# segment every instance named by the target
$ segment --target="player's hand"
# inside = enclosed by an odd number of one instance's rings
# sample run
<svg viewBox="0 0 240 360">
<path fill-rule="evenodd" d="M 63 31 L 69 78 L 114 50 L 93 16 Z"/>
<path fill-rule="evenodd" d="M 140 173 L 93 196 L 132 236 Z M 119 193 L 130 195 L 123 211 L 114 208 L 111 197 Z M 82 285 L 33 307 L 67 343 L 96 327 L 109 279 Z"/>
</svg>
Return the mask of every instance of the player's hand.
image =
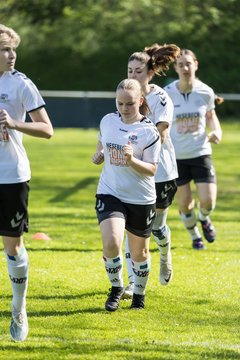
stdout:
<svg viewBox="0 0 240 360">
<path fill-rule="evenodd" d="M 224 98 L 220 96 L 216 96 L 215 99 L 216 103 L 219 105 L 223 103 L 224 102 Z"/>
<path fill-rule="evenodd" d="M 127 164 L 129 165 L 130 161 L 131 162 L 133 155 L 133 149 L 131 145 L 131 143 L 129 140 L 128 144 L 126 144 L 123 148 L 123 152 L 126 159 Z"/>
<path fill-rule="evenodd" d="M 103 152 L 99 151 L 100 152 L 97 152 L 93 155 L 92 160 L 93 163 L 99 165 L 103 163 L 104 161 L 104 156 Z"/>
<path fill-rule="evenodd" d="M 221 132 L 215 131 L 213 131 L 209 133 L 208 136 L 208 141 L 215 144 L 219 144 L 222 138 L 222 136 Z"/>
<path fill-rule="evenodd" d="M 11 129 L 15 129 L 16 125 L 16 123 L 10 116 L 6 110 L 2 109 L 0 109 L 0 124 L 4 125 L 3 126 L 3 127 Z"/>
</svg>

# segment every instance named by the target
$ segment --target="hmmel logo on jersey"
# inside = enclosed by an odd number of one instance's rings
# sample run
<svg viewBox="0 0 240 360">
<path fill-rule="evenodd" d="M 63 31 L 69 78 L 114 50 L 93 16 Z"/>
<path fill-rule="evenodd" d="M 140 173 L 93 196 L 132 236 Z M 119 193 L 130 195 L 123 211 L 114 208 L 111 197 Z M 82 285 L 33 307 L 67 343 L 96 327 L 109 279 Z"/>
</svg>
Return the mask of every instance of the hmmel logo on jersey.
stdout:
<svg viewBox="0 0 240 360">
<path fill-rule="evenodd" d="M 8 94 L 3 93 L 1 94 L 0 95 L 0 100 L 4 101 L 8 100 Z"/>
</svg>

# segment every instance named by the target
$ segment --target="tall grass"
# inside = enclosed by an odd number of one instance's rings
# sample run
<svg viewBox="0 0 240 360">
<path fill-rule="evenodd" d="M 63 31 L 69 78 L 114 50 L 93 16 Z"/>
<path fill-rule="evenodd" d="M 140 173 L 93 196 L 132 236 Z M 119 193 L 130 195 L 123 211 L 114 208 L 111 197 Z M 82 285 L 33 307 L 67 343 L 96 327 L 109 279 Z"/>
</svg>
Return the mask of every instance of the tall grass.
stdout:
<svg viewBox="0 0 240 360">
<path fill-rule="evenodd" d="M 138 359 L 190 360 L 201 359 L 240 359 L 239 278 L 240 229 L 239 204 L 240 184 L 239 157 L 240 149 L 239 122 L 223 123 L 224 136 L 221 145 L 213 147 L 213 156 L 218 178 L 218 197 L 217 206 L 212 218 L 217 230 L 217 239 L 215 243 L 207 245 L 207 251 L 192 251 L 190 238 L 179 219 L 176 203 L 171 206 L 168 218 L 168 223 L 172 231 L 172 248 L 174 271 L 174 276 L 170 286 L 164 287 L 159 284 L 159 253 L 153 240 L 151 244 L 152 267 L 147 289 L 146 309 L 140 312 L 129 310 L 130 301 L 122 301 L 119 310 L 114 313 L 108 313 L 103 309 L 109 286 L 101 256 L 101 239 L 94 208 L 95 202 L 95 193 L 101 168 L 91 163 L 91 156 L 94 152 L 97 139 L 97 130 L 65 129 L 56 129 L 53 140 L 47 141 L 25 136 L 25 143 L 31 163 L 32 173 L 29 211 L 30 215 L 30 232 L 25 235 L 25 243 L 28 250 L 30 265 L 28 301 L 27 305 L 30 331 L 27 341 L 19 344 L 11 342 L 9 334 L 11 290 L 6 269 L 6 261 L 2 251 L 0 257 L 0 359 Z M 46 232 L 50 237 L 51 241 L 32 240 L 32 235 L 37 232 Z M 125 270 L 125 282 L 127 278 Z"/>
</svg>

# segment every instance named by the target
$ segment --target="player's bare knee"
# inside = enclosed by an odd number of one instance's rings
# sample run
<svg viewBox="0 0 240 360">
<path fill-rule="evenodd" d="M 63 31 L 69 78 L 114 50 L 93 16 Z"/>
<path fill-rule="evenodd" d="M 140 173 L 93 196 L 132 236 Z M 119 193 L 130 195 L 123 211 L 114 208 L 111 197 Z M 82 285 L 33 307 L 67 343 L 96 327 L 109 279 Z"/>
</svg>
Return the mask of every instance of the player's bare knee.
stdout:
<svg viewBox="0 0 240 360">
<path fill-rule="evenodd" d="M 133 251 L 135 252 L 131 254 L 131 259 L 132 257 L 133 261 L 140 262 L 146 261 L 149 257 L 149 252 L 147 248 L 145 248 L 138 251 Z"/>
</svg>

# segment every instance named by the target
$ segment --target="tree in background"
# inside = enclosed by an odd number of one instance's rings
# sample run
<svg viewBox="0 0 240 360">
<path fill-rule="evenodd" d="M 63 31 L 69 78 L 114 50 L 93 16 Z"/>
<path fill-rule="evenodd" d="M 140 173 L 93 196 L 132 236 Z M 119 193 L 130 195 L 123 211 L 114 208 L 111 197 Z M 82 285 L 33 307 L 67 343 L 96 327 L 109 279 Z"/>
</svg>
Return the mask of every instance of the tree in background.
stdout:
<svg viewBox="0 0 240 360">
<path fill-rule="evenodd" d="M 6 0 L 0 4 L 1 23 L 12 26 L 24 37 L 19 49 L 20 54 L 18 64 L 18 70 L 28 73 L 41 89 L 74 90 L 99 90 L 112 91 L 121 78 L 126 77 L 125 63 L 130 53 L 142 49 L 146 44 L 159 43 L 175 43 L 181 47 L 190 48 L 196 53 L 201 64 L 198 76 L 218 92 L 240 92 L 240 82 L 237 81 L 240 64 L 239 51 L 240 23 L 240 2 L 236 0 L 227 0 L 223 1 L 213 0 L 173 0 L 169 1 L 161 0 L 60 0 L 56 1 L 48 0 Z M 167 79 L 159 78 L 160 85 L 164 85 Z M 171 77 L 176 77 L 173 69 L 167 74 Z"/>
</svg>

